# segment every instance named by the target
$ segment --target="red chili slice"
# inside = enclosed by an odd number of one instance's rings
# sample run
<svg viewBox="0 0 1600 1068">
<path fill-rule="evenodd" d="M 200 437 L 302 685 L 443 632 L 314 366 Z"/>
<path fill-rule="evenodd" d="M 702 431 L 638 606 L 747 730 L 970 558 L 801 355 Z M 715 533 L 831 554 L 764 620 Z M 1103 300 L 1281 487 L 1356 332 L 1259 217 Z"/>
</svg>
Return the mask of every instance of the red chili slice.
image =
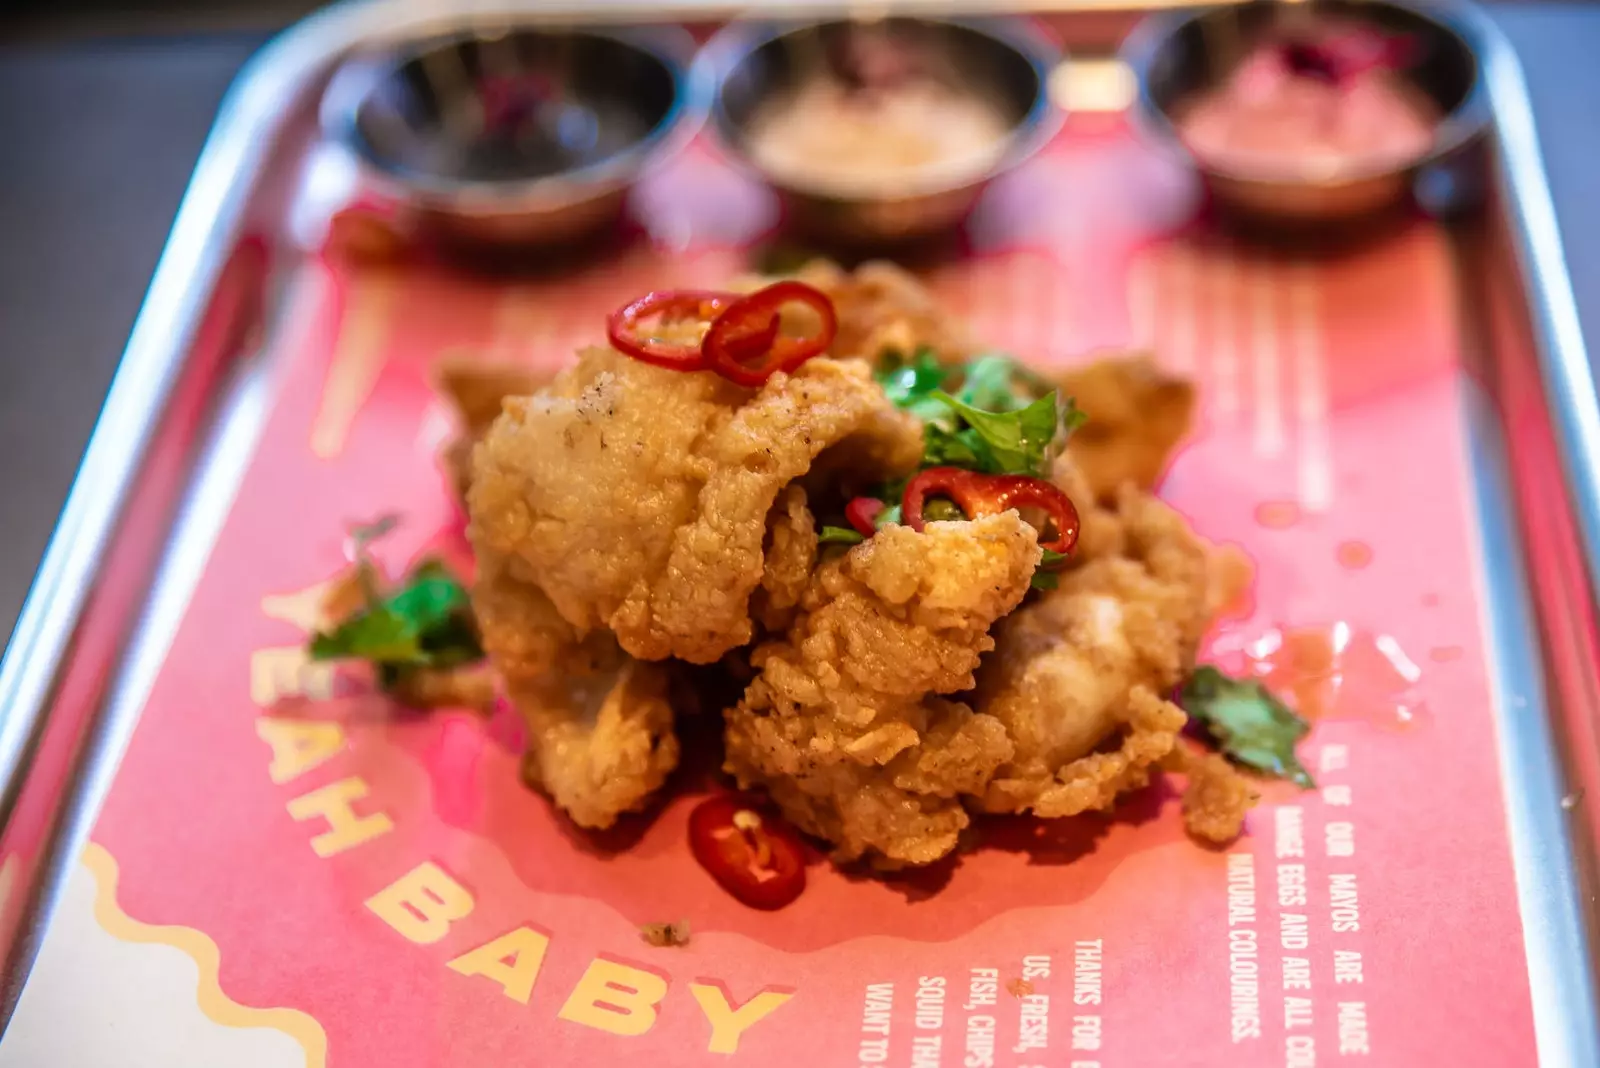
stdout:
<svg viewBox="0 0 1600 1068">
<path fill-rule="evenodd" d="M 876 518 L 885 508 L 884 502 L 876 498 L 868 497 L 855 497 L 845 506 L 845 517 L 852 527 L 864 537 L 871 538 L 876 534 Z"/>
<path fill-rule="evenodd" d="M 692 371 L 706 369 L 706 359 L 701 342 L 668 342 L 641 336 L 641 327 L 652 318 L 663 322 L 692 320 L 709 323 L 741 300 L 739 294 L 719 291 L 669 290 L 650 292 L 613 312 L 607 319 L 608 340 L 617 350 L 645 362 L 677 370 Z M 752 324 L 755 328 L 730 339 L 729 344 L 736 354 L 750 356 L 766 351 L 777 334 L 778 322 L 774 315 L 769 322 Z"/>
<path fill-rule="evenodd" d="M 797 898 L 805 886 L 804 846 L 791 826 L 738 796 L 722 795 L 703 800 L 689 816 L 689 837 L 691 849 L 696 859 L 728 893 L 753 909 L 779 910 Z"/>
<path fill-rule="evenodd" d="M 983 477 L 978 473 L 955 467 L 936 467 L 922 470 L 907 483 L 902 499 L 902 521 L 914 530 L 923 531 L 925 524 L 923 509 L 928 496 L 947 496 L 963 507 L 969 517 L 976 516 L 964 501 L 971 497 L 975 481 Z"/>
<path fill-rule="evenodd" d="M 786 279 L 743 297 L 722 311 L 713 322 L 702 344 L 708 366 L 732 382 L 752 388 L 759 387 L 778 371 L 793 372 L 809 359 L 826 351 L 837 334 L 837 316 L 831 300 L 819 290 L 802 282 Z M 811 306 L 822 320 L 816 334 L 798 337 L 775 336 L 757 352 L 754 340 L 770 328 L 775 334 L 780 309 L 789 302 Z"/>
<path fill-rule="evenodd" d="M 929 496 L 949 497 L 971 518 L 993 515 L 1015 508 L 1033 507 L 1045 511 L 1056 526 L 1056 538 L 1038 543 L 1042 548 L 1063 554 L 1071 553 L 1079 532 L 1079 516 L 1070 498 L 1055 485 L 1042 479 L 1019 475 L 988 475 L 952 467 L 938 467 L 921 471 L 908 482 L 902 501 L 902 518 L 907 525 L 920 532 L 924 527 L 923 508 Z"/>
</svg>

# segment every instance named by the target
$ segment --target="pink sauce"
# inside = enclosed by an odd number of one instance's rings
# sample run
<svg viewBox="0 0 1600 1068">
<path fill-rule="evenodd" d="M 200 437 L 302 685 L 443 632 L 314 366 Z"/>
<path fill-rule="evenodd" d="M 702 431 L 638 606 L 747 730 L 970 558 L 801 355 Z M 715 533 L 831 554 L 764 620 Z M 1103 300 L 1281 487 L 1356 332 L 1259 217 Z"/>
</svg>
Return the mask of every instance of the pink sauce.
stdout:
<svg viewBox="0 0 1600 1068">
<path fill-rule="evenodd" d="M 1417 692 L 1422 672 L 1392 636 L 1358 629 L 1342 621 L 1324 625 L 1271 628 L 1253 639 L 1225 635 L 1214 643 L 1210 652 L 1226 671 L 1241 677 L 1258 679 L 1309 719 L 1355 720 L 1392 730 L 1410 730 L 1430 720 L 1430 712 Z M 1439 664 L 1453 658 L 1431 650 L 1431 658 Z"/>
<path fill-rule="evenodd" d="M 1218 87 L 1200 95 L 1176 116 L 1180 135 L 1195 155 L 1210 165 L 1229 171 L 1329 178 L 1344 172 L 1378 170 L 1411 162 L 1431 149 L 1440 117 L 1437 106 L 1394 73 L 1394 66 L 1381 51 L 1350 63 L 1336 61 L 1351 52 L 1346 43 L 1371 50 L 1370 42 L 1378 39 L 1361 31 L 1340 31 L 1321 36 L 1309 46 L 1272 43 L 1257 47 Z M 1293 49 L 1319 50 L 1326 42 L 1337 59 L 1328 70 L 1298 62 Z"/>
</svg>

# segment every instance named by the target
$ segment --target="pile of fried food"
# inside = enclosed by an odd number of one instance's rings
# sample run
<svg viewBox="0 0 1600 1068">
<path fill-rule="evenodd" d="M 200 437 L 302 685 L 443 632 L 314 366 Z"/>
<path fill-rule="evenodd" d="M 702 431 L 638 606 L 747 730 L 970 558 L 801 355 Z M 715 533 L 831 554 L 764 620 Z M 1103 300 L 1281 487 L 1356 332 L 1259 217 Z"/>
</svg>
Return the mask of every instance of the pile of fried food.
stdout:
<svg viewBox="0 0 1600 1068">
<path fill-rule="evenodd" d="M 455 366 L 442 372 L 442 388 L 459 406 L 464 436 L 445 457 L 467 509 L 478 572 L 471 598 L 484 648 L 530 732 L 524 775 L 581 826 L 600 829 L 647 805 L 680 761 L 679 717 L 715 713 L 683 698 L 686 666 L 717 672 L 743 695 L 722 711 L 725 771 L 744 789 L 764 791 L 794 826 L 831 844 L 834 858 L 888 869 L 934 862 L 955 850 L 975 813 L 1030 813 L 1049 819 L 1109 808 L 1161 769 L 1185 777 L 1184 817 L 1191 834 L 1219 843 L 1237 835 L 1257 792 L 1229 763 L 1183 737 L 1187 714 L 1168 699 L 1192 670 L 1203 630 L 1242 581 L 1237 558 L 1208 544 L 1151 491 L 1191 419 L 1193 389 L 1139 358 L 1110 360 L 1045 377 L 1005 358 L 982 355 L 916 279 L 883 263 L 848 272 L 819 263 L 796 277 L 832 304 L 827 349 L 745 385 L 708 370 L 671 365 L 673 331 L 703 336 L 706 320 L 666 314 L 637 345 L 591 347 L 553 378 L 518 369 Z M 1038 491 L 1005 510 L 931 501 L 965 466 L 981 478 L 1063 492 L 1077 511 L 1076 543 L 1065 556 L 1040 547 L 1070 543 L 1061 513 L 1041 519 Z M 927 514 L 913 517 L 893 505 L 936 466 Z M 1049 435 L 1029 437 L 1029 420 L 1048 416 Z M 741 351 L 775 343 L 770 329 Z M 771 279 L 733 285 L 748 294 Z"/>
</svg>

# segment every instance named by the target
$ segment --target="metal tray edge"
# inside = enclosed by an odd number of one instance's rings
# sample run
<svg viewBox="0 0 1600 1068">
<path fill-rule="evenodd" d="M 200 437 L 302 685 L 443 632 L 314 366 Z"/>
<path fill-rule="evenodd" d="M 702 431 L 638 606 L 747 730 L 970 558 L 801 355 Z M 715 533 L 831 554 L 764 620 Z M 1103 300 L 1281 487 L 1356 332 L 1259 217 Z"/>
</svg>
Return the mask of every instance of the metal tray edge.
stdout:
<svg viewBox="0 0 1600 1068">
<path fill-rule="evenodd" d="M 181 375 L 190 340 L 239 226 L 252 179 L 271 143 L 284 105 L 302 84 L 343 51 L 361 42 L 463 18 L 534 17 L 542 18 L 711 20 L 750 14 L 749 9 L 725 3 L 603 3 L 578 10 L 558 2 L 532 10 L 505 0 L 460 0 L 444 12 L 422 0 L 348 0 L 287 30 L 250 61 L 226 97 L 197 164 L 76 478 L 0 665 L 0 821 L 8 820 L 31 744 L 49 712 L 53 692 L 167 399 Z M 1600 411 L 1521 65 L 1508 41 L 1487 15 L 1469 11 L 1482 51 L 1497 143 L 1546 392 L 1558 433 L 1566 487 L 1578 516 L 1590 589 L 1600 600 Z M 1551 876 L 1572 871 L 1572 858 L 1558 826 L 1549 826 L 1548 790 L 1508 798 L 1509 817 L 1522 838 L 1532 831 L 1538 840 L 1515 856 L 1542 1064 L 1600 1064 L 1600 1049 L 1594 1032 L 1595 980 L 1578 940 L 1585 939 L 1573 882 Z M 1480 557 L 1517 542 L 1517 534 L 1487 505 L 1488 497 L 1508 498 L 1503 458 L 1494 439 L 1469 459 L 1479 478 Z M 995 3 L 966 0 L 964 13 L 1149 11 L 1194 5 L 1184 0 Z M 1490 602 L 1504 613 L 1485 624 L 1500 635 L 1507 618 L 1531 619 L 1525 586 L 1504 578 L 1491 583 Z M 1548 726 L 1510 723 L 1506 706 L 1496 711 L 1500 728 L 1515 734 L 1514 744 L 1544 763 L 1552 749 Z M 1537 688 L 1542 676 L 1533 642 L 1525 635 L 1514 641 L 1507 666 Z M 119 738 L 97 748 L 96 800 L 136 717 L 116 714 Z M 861 7 L 790 0 L 762 11 L 762 17 L 859 12 Z M 896 9 L 950 11 L 935 0 L 911 0 Z M 1508 701 L 1507 682 L 1496 678 L 1497 705 Z M 118 684 L 115 705 L 140 697 Z M 1476 411 L 1471 418 L 1480 428 L 1493 419 Z"/>
</svg>

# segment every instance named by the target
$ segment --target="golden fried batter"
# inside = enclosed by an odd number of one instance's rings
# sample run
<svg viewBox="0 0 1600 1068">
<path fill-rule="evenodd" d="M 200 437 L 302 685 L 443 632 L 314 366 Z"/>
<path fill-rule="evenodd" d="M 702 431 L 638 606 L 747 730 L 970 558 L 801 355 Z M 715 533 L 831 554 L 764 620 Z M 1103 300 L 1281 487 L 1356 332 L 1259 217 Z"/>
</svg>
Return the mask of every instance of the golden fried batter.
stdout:
<svg viewBox="0 0 1600 1068">
<path fill-rule="evenodd" d="M 627 651 L 643 659 L 676 658 L 710 664 L 752 637 L 749 597 L 761 580 L 769 513 L 780 492 L 831 445 L 869 457 L 908 450 L 904 442 L 921 436 L 916 421 L 895 410 L 863 364 L 818 358 L 752 392 L 709 373 L 682 373 L 652 366 L 604 348 L 590 348 L 546 390 L 532 397 L 511 399 L 475 453 L 475 476 L 469 499 L 470 535 L 478 552 L 515 557 L 580 636 L 608 627 Z M 897 438 L 899 446 L 867 447 L 877 437 Z"/>
<path fill-rule="evenodd" d="M 806 493 L 800 485 L 791 485 L 782 493 L 769 518 L 767 540 L 761 585 L 752 595 L 752 615 L 768 631 L 785 631 L 793 619 L 800 599 L 808 584 L 817 559 L 819 544 L 815 521 L 807 505 Z"/>
<path fill-rule="evenodd" d="M 1198 641 L 1208 621 L 1212 582 L 1208 551 L 1176 511 L 1129 485 L 1121 492 L 1116 515 L 1121 527 L 1119 549 L 1061 573 L 1059 586 L 1006 618 L 996 630 L 996 649 L 979 674 L 975 706 L 1004 723 L 1016 750 L 1012 761 L 997 772 L 979 806 L 993 812 L 1031 811 L 1044 816 L 1063 816 L 1109 806 L 1119 792 L 1145 784 L 1150 769 L 1171 751 L 1187 717 L 1162 697 L 1191 669 Z M 1099 751 L 1120 736 L 1120 743 L 1110 752 Z"/>
<path fill-rule="evenodd" d="M 471 480 L 473 449 L 501 412 L 504 399 L 513 396 L 526 396 L 547 385 L 555 376 L 555 371 L 514 364 L 489 364 L 465 359 L 452 358 L 441 361 L 435 370 L 435 387 L 451 405 L 458 423 L 457 434 L 442 450 L 441 461 L 459 499 L 465 500 Z"/>
<path fill-rule="evenodd" d="M 1135 357 L 1104 360 L 1055 374 L 1056 384 L 1089 418 L 1068 440 L 1068 449 L 1083 471 L 1097 500 L 1113 501 L 1124 482 L 1148 490 L 1156 486 L 1172 451 L 1189 429 L 1194 407 L 1194 388 L 1189 381 L 1164 374 L 1149 358 Z"/>
<path fill-rule="evenodd" d="M 724 713 L 727 769 L 743 788 L 763 787 L 795 825 L 834 844 L 834 858 L 886 867 L 927 864 L 953 851 L 972 810 L 1057 817 L 1106 808 L 1162 768 L 1187 778 L 1183 815 L 1190 834 L 1219 843 L 1237 835 L 1257 791 L 1221 757 L 1200 753 L 1179 738 L 1187 716 L 1165 697 L 1191 668 L 1204 627 L 1245 576 L 1238 561 L 1212 549 L 1150 492 L 1191 422 L 1194 389 L 1140 357 L 1102 361 L 1055 377 L 1088 415 L 1051 474 L 1080 510 L 1081 536 L 1054 589 L 1024 600 L 1041 555 L 1035 532 L 1016 512 L 913 530 L 893 524 L 848 551 L 819 546 L 817 515 L 835 517 L 845 500 L 915 468 L 924 450 L 921 423 L 892 406 L 870 374 L 881 354 L 931 348 L 950 365 L 971 357 L 975 347 L 933 295 L 909 273 L 882 262 L 847 271 L 817 262 L 798 274 L 834 301 L 840 329 L 829 353 L 750 391 L 708 373 L 676 373 L 597 347 L 550 382 L 523 368 L 446 364 L 438 381 L 458 410 L 464 436 L 446 457 L 467 500 L 480 573 L 473 597 L 486 649 L 530 731 L 524 774 L 584 827 L 604 827 L 646 804 L 679 762 L 673 699 L 688 660 L 749 680 L 739 704 Z"/>
<path fill-rule="evenodd" d="M 581 639 L 527 574 L 520 559 L 481 552 L 473 601 L 485 648 L 506 684 L 509 696 L 528 728 L 528 748 L 523 765 L 524 779 L 543 790 L 582 827 L 609 827 L 620 814 L 643 807 L 677 764 L 679 751 L 669 696 L 670 670 L 664 665 L 636 661 L 621 650 L 612 635 L 599 630 Z"/>
<path fill-rule="evenodd" d="M 1191 835 L 1218 844 L 1230 842 L 1242 832 L 1246 814 L 1260 798 L 1253 783 L 1220 755 L 1201 752 L 1181 742 L 1163 761 L 1163 768 L 1188 777 L 1182 803 L 1185 826 Z"/>
<path fill-rule="evenodd" d="M 840 861 L 871 855 L 880 865 L 926 864 L 950 852 L 968 821 L 959 795 L 977 793 L 1012 751 L 1000 721 L 939 696 L 969 689 L 981 655 L 994 646 L 988 629 L 1022 600 L 1041 555 L 1034 531 L 1012 512 L 974 521 L 930 523 L 923 534 L 895 525 L 819 568 L 800 602 L 801 613 L 784 640 L 759 647 L 753 659 L 761 673 L 726 719 L 727 768 L 743 786 L 763 785 L 795 824 L 834 843 Z"/>
<path fill-rule="evenodd" d="M 524 780 L 542 788 L 580 826 L 603 829 L 612 825 L 620 814 L 644 807 L 678 763 L 679 743 L 673 728 L 669 668 L 663 664 L 637 661 L 613 646 L 612 655 L 591 674 L 566 672 L 511 686 L 511 697 L 529 727 L 530 741 L 523 765 Z"/>
<path fill-rule="evenodd" d="M 923 346 L 931 347 L 944 362 L 960 362 L 976 351 L 961 325 L 916 276 L 887 261 L 868 262 L 849 273 L 824 260 L 808 264 L 796 277 L 826 293 L 835 305 L 840 330 L 830 352 L 837 357 L 858 357 L 875 363 L 887 349 L 908 356 Z"/>
<path fill-rule="evenodd" d="M 583 648 L 586 641 L 559 613 L 533 580 L 531 572 L 520 559 L 481 547 L 477 553 L 477 573 L 472 592 L 472 602 L 485 652 L 500 675 L 510 683 L 525 682 L 559 670 L 576 658 L 575 650 Z M 595 640 L 589 642 L 590 661 L 598 660 L 605 643 Z"/>
</svg>

